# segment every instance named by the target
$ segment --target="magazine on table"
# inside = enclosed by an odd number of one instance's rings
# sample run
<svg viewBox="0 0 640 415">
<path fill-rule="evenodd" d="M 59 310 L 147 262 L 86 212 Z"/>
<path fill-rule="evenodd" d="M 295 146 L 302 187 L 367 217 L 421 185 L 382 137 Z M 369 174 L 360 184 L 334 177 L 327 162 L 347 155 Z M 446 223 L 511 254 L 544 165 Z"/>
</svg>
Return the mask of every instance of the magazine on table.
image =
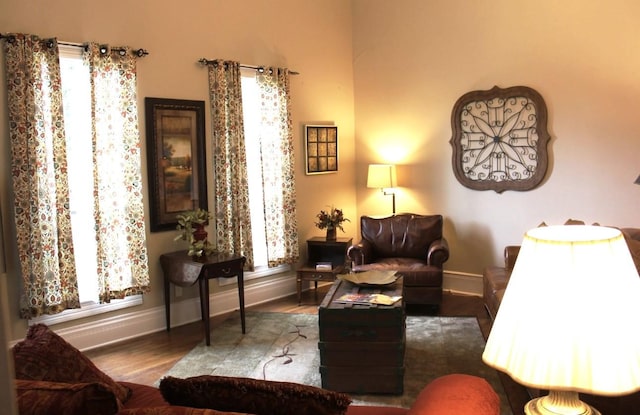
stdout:
<svg viewBox="0 0 640 415">
<path fill-rule="evenodd" d="M 391 296 L 383 294 L 374 294 L 376 293 L 368 294 L 352 293 L 348 293 L 343 295 L 334 301 L 340 303 L 368 304 L 385 305 L 392 305 L 398 301 L 403 297 L 399 295 L 395 296 Z"/>
</svg>

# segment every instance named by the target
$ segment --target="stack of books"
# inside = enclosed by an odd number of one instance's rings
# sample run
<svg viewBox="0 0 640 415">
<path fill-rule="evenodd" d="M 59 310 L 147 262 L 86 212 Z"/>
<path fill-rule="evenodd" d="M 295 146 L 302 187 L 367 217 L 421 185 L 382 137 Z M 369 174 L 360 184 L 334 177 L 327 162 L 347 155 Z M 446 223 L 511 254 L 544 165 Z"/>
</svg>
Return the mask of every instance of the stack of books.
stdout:
<svg viewBox="0 0 640 415">
<path fill-rule="evenodd" d="M 383 294 L 368 294 L 351 293 L 343 295 L 334 301 L 339 303 L 368 304 L 387 305 L 391 305 L 398 301 L 403 297 L 399 296 L 390 296 Z"/>
</svg>

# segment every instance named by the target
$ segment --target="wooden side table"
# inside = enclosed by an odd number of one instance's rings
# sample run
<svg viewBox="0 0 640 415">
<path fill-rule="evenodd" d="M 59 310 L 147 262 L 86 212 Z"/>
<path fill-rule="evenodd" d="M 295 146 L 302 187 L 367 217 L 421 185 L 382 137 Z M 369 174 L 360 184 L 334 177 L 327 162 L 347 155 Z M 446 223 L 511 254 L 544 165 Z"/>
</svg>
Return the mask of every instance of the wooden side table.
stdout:
<svg viewBox="0 0 640 415">
<path fill-rule="evenodd" d="M 315 290 L 317 290 L 318 281 L 335 281 L 337 275 L 343 272 L 346 258 L 346 250 L 352 243 L 352 238 L 338 238 L 335 240 L 328 240 L 324 237 L 314 237 L 307 240 L 308 261 L 306 266 L 302 267 L 297 270 L 297 290 L 298 304 L 301 304 L 302 281 L 313 281 Z M 315 265 L 319 262 L 332 262 L 332 270 L 317 270 Z"/>
<path fill-rule="evenodd" d="M 246 260 L 244 256 L 224 253 L 212 254 L 208 256 L 195 259 L 187 255 L 187 251 L 178 251 L 164 254 L 159 257 L 164 276 L 164 290 L 166 323 L 167 331 L 170 331 L 170 283 L 183 287 L 190 286 L 198 282 L 200 298 L 202 319 L 204 323 L 206 345 L 210 346 L 209 289 L 209 279 L 237 277 L 242 333 L 245 333 L 244 287 L 243 274 L 243 268 Z"/>
</svg>

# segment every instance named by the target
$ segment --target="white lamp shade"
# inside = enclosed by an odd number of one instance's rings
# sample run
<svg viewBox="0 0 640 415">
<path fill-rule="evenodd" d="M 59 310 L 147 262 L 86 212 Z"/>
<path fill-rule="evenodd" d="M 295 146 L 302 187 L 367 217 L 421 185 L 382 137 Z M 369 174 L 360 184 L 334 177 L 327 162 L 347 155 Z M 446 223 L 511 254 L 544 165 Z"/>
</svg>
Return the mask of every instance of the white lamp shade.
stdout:
<svg viewBox="0 0 640 415">
<path fill-rule="evenodd" d="M 592 393 L 602 395 L 621 395 L 640 389 L 640 279 L 625 241 L 619 230 L 607 227 L 571 225 L 544 227 L 529 230 L 525 236 L 510 279 L 483 353 L 485 363 L 508 374 L 519 383 L 536 388 Z"/>
<path fill-rule="evenodd" d="M 368 168 L 367 188 L 377 188 L 381 189 L 388 188 L 392 188 L 397 186 L 396 165 L 380 164 L 371 164 Z"/>
</svg>

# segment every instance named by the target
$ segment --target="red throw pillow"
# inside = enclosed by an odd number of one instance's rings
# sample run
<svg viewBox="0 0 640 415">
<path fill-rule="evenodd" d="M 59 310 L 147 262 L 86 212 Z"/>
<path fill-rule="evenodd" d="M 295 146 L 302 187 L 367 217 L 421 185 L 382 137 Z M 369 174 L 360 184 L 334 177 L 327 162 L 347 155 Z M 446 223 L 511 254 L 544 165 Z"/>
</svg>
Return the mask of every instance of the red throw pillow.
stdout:
<svg viewBox="0 0 640 415">
<path fill-rule="evenodd" d="M 111 389 L 120 402 L 124 403 L 130 395 L 130 390 L 116 382 L 98 368 L 85 356 L 78 350 L 43 324 L 37 324 L 30 327 L 24 340 L 18 343 L 12 348 L 14 360 L 15 374 L 16 379 L 71 383 L 90 383 L 99 382 L 104 384 Z"/>
<path fill-rule="evenodd" d="M 19 411 L 19 415 L 44 415 L 53 414 L 76 415 L 114 415 L 119 411 L 120 405 L 118 400 L 109 387 L 100 383 L 66 383 L 24 380 L 16 380 L 16 392 Z"/>
<path fill-rule="evenodd" d="M 463 374 L 452 374 L 437 378 L 427 385 L 420 393 L 406 415 L 500 415 L 500 399 L 489 383 L 484 378 Z"/>
<path fill-rule="evenodd" d="M 243 412 L 258 415 L 271 415 L 275 414 L 284 415 L 344 415 L 351 401 L 348 395 L 311 386 L 288 382 L 269 381 L 247 378 L 203 375 L 184 379 L 169 377 L 162 378 L 159 387 L 164 397 L 170 404 L 228 411 Z"/>
</svg>

